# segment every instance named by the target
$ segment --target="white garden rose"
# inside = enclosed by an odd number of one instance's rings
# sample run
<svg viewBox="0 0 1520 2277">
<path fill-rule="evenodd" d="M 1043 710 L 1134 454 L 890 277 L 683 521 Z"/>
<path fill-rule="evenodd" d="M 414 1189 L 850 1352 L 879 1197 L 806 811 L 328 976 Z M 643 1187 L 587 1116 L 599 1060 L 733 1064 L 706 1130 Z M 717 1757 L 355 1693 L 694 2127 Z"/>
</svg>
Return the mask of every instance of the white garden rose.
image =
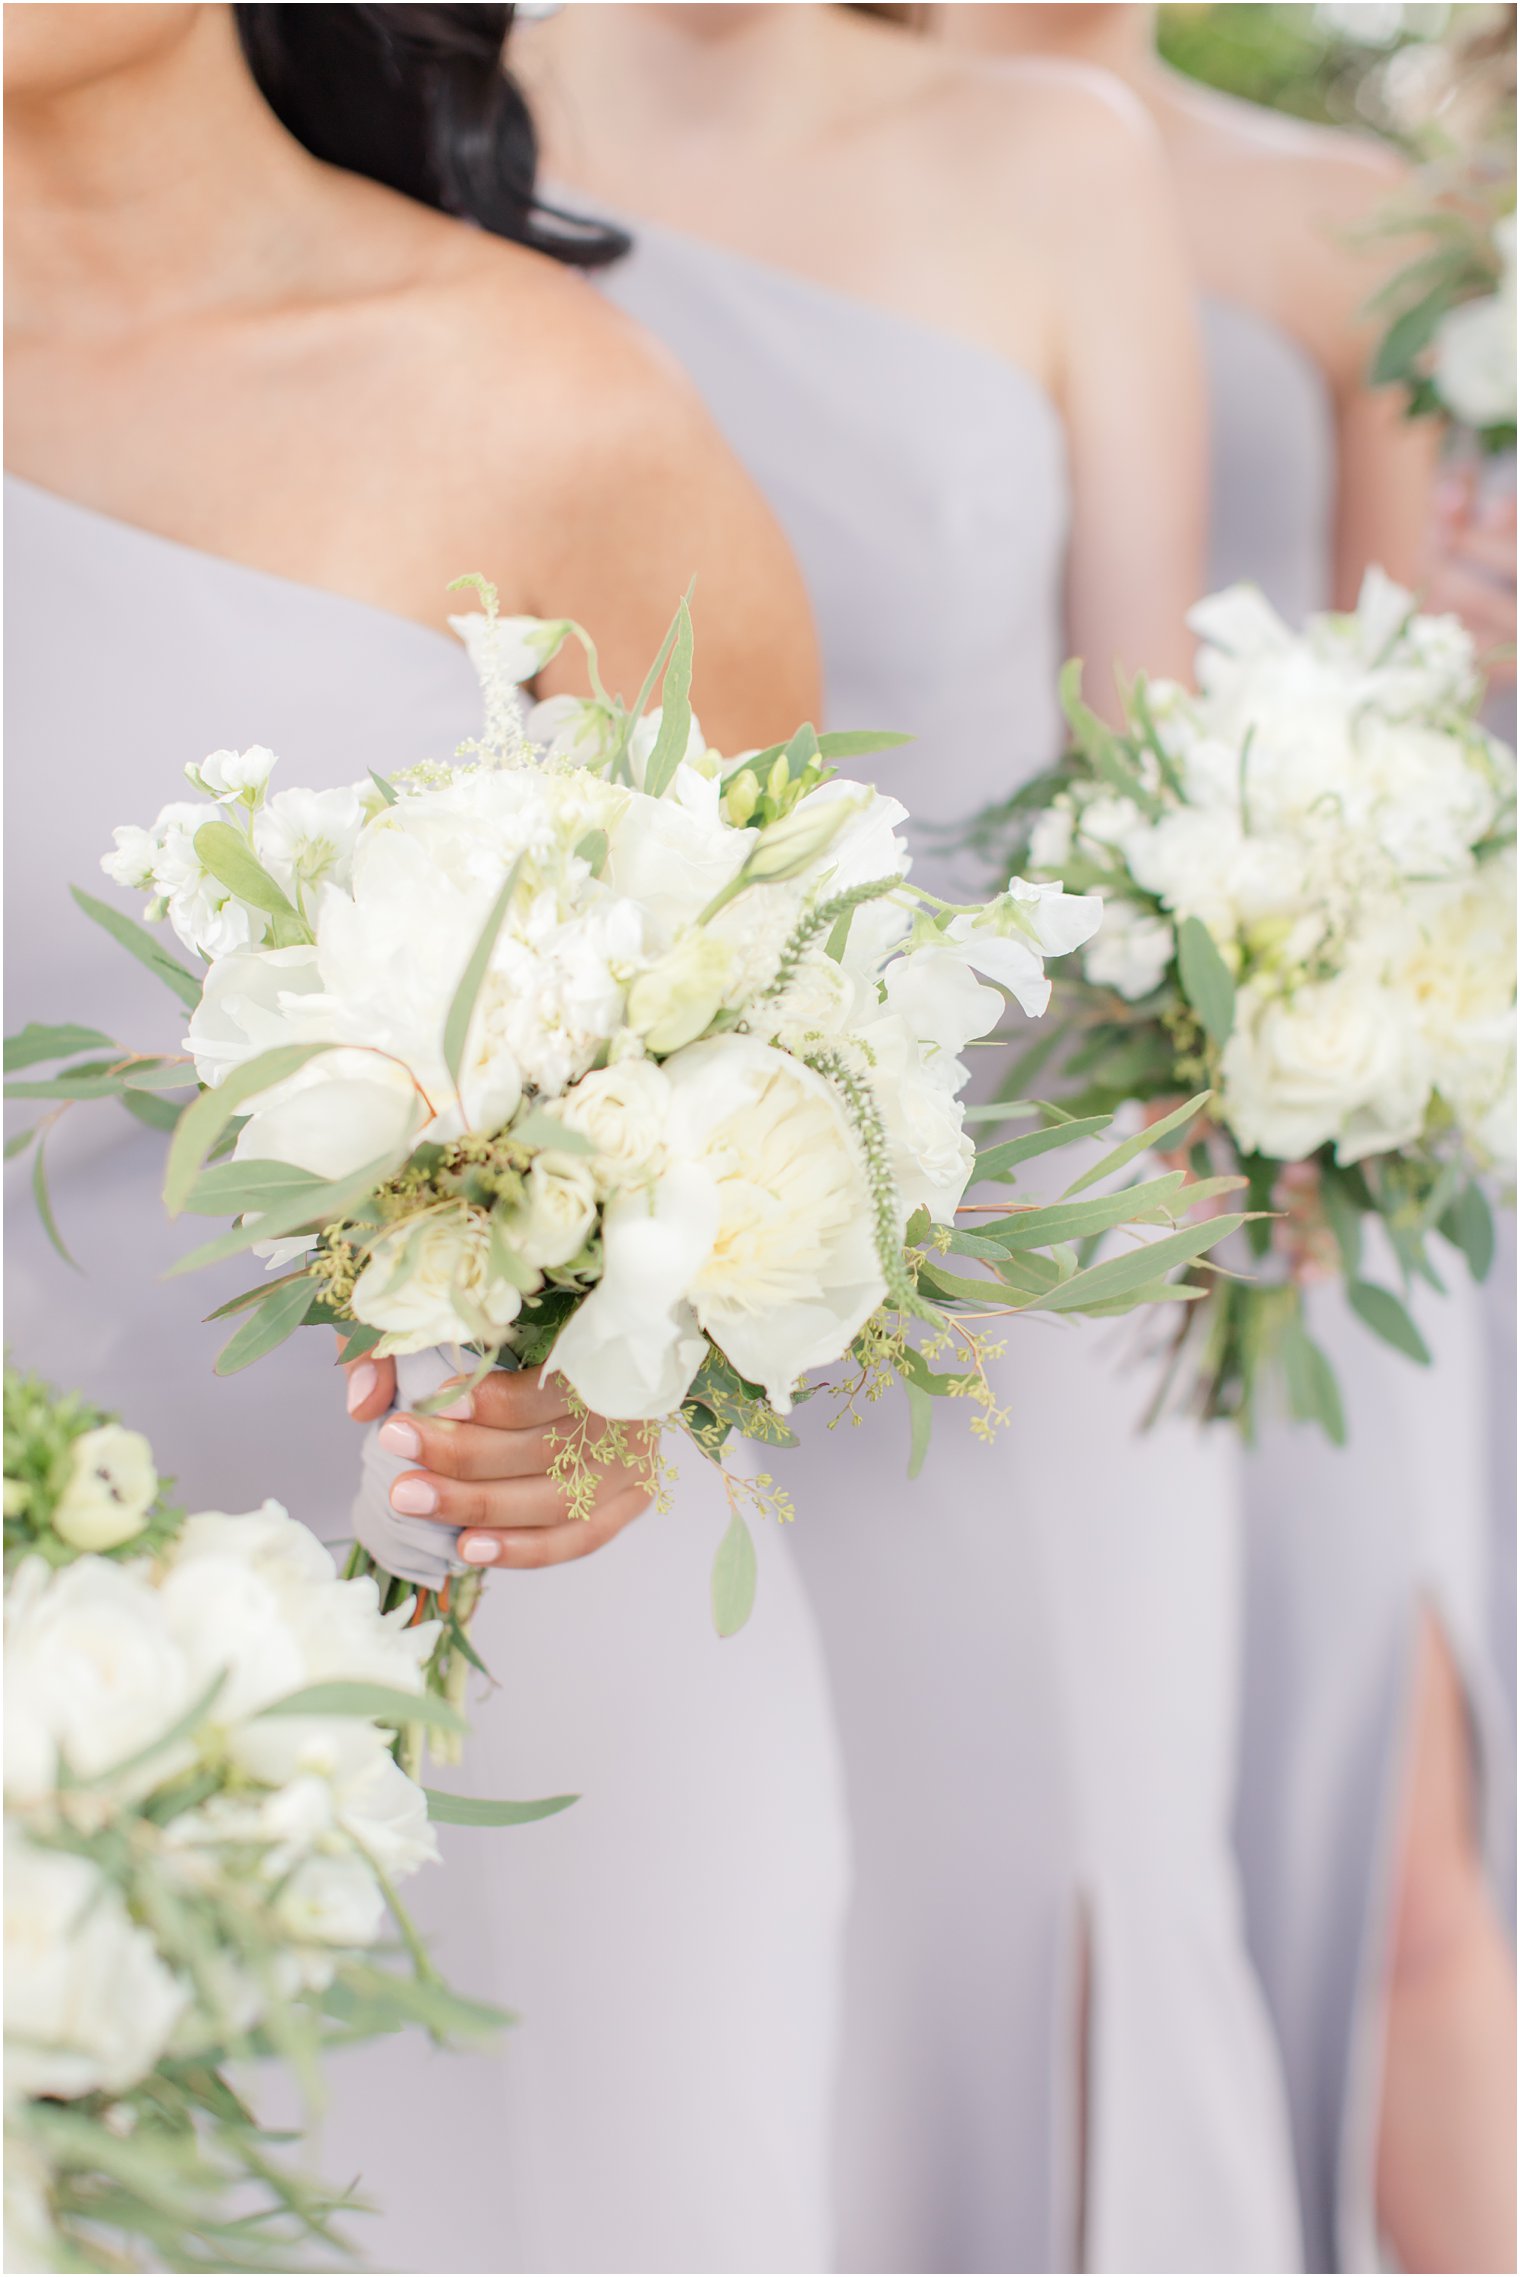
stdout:
<svg viewBox="0 0 1520 2277">
<path fill-rule="evenodd" d="M 188 1989 L 161 1963 L 149 1934 L 132 1922 L 116 1890 L 82 1857 L 40 1847 L 7 1823 L 5 1838 L 5 2069 L 7 2094 L 64 2097 L 127 2089 L 154 2068 L 188 2002 Z"/>
<path fill-rule="evenodd" d="M 159 1486 L 149 1441 L 141 1434 L 111 1423 L 82 1434 L 72 1445 L 68 1476 L 53 1510 L 53 1530 L 74 1548 L 88 1552 L 102 1552 L 122 1545 L 144 1530 Z"/>
<path fill-rule="evenodd" d="M 461 1346 L 478 1340 L 499 1342 L 521 1309 L 522 1292 L 493 1269 L 488 1224 L 462 1208 L 435 1213 L 377 1238 L 352 1293 L 351 1306 L 355 1318 L 384 1331 L 375 1349 L 380 1356 L 410 1354 L 438 1345 Z"/>
<path fill-rule="evenodd" d="M 1147 996 L 1160 985 L 1175 952 L 1176 941 L 1173 923 L 1128 901 L 1107 900 L 1102 927 L 1086 947 L 1083 960 L 1086 979 L 1098 986 L 1110 987 L 1130 1002 Z"/>
<path fill-rule="evenodd" d="M 556 1104 L 556 1118 L 591 1142 L 596 1152 L 590 1163 L 601 1191 L 638 1182 L 661 1166 L 670 1104 L 669 1080 L 657 1064 L 646 1059 L 623 1059 L 613 1066 L 587 1074 Z"/>
<path fill-rule="evenodd" d="M 526 1202 L 511 1226 L 513 1245 L 531 1268 L 546 1269 L 565 1266 L 580 1253 L 595 1230 L 599 1205 L 596 1184 L 589 1166 L 578 1156 L 539 1155 L 528 1172 Z"/>
<path fill-rule="evenodd" d="M 184 1713 L 196 1694 L 191 1664 L 143 1567 L 86 1555 L 55 1570 L 30 1560 L 14 1575 L 6 1600 L 4 1775 L 7 1798 L 22 1802 L 40 1799 L 56 1789 L 62 1761 L 81 1779 L 92 1779 L 150 1748 Z M 143 1793 L 193 1757 L 184 1742 L 153 1753 L 120 1781 L 123 1792 Z"/>
<path fill-rule="evenodd" d="M 1222 1058 L 1223 1112 L 1243 1148 L 1283 1160 L 1301 1160 L 1332 1141 L 1339 1161 L 1347 1163 L 1412 1142 L 1423 1128 L 1430 1087 L 1429 1062 L 1402 1009 L 1373 975 L 1357 972 L 1280 995 L 1261 982 L 1249 984 L 1237 998 L 1236 1023 Z"/>
</svg>

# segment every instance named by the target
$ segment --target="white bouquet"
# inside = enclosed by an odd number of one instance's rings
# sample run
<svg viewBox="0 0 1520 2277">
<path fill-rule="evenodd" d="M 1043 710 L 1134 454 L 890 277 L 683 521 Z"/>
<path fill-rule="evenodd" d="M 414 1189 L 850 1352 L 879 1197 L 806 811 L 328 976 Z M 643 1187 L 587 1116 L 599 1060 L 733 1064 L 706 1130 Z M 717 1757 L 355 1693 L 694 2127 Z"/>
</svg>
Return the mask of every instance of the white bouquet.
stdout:
<svg viewBox="0 0 1520 2277">
<path fill-rule="evenodd" d="M 658 1491 L 657 1423 L 679 1425 L 717 1461 L 731 1432 L 785 1445 L 787 1412 L 823 1369 L 843 1362 L 846 1399 L 904 1378 L 919 1427 L 936 1392 L 964 1396 L 985 1429 L 995 1414 L 980 1320 L 1036 1307 L 1075 1312 L 1143 1301 L 1218 1235 L 1212 1223 L 1180 1230 L 1119 1273 L 1078 1271 L 1071 1218 L 1000 1206 L 971 1234 L 955 1224 L 966 1190 L 1064 1136 L 1043 1131 L 977 1155 L 966 1127 L 964 1049 L 998 1025 L 1007 993 L 1038 1014 L 1051 994 L 1043 959 L 1073 950 L 1097 928 L 1101 902 L 1017 879 L 986 904 L 950 906 L 911 883 L 899 802 L 834 775 L 832 761 L 903 737 L 814 734 L 727 761 L 707 746 L 691 710 L 692 634 L 685 604 L 634 706 L 606 694 L 588 638 L 571 623 L 499 619 L 485 586 L 483 611 L 455 620 L 482 674 L 486 731 L 459 756 L 337 791 L 271 790 L 269 752 L 219 753 L 191 772 L 201 800 L 167 807 L 150 829 L 120 829 L 106 865 L 206 966 L 194 977 L 116 911 L 85 902 L 189 1003 L 188 1065 L 107 1057 L 10 1090 L 54 1100 L 202 1084 L 168 1150 L 167 1205 L 240 1220 L 174 1269 L 256 1247 L 272 1268 L 217 1365 L 240 1368 L 306 1321 L 344 1326 L 347 1357 L 467 1347 L 479 1366 L 551 1366 L 585 1411 L 554 1462 L 572 1512 L 585 1506 L 599 1458 L 644 1462 Z M 523 705 L 518 689 L 572 637 L 585 645 L 594 695 Z M 1142 1200 L 1089 1196 L 1086 1215 L 1173 1224 L 1191 1199 L 1165 1180 Z M 725 1631 L 747 1610 L 748 1538 L 737 1502 L 719 1572 L 734 1578 Z M 89 1031 L 32 1030 L 14 1041 L 12 1065 L 109 1042 Z M 769 1476 L 726 1472 L 731 1495 L 785 1508 Z M 456 1646 L 477 1576 L 444 1606 Z M 946 1251 L 992 1267 L 990 1279 L 947 1272 Z"/>
<path fill-rule="evenodd" d="M 437 1854 L 427 1794 L 394 1760 L 397 1730 L 458 1722 L 423 1686 L 435 1635 L 403 1609 L 382 1615 L 373 1579 L 340 1579 L 323 1545 L 274 1503 L 242 1516 L 166 1508 L 148 1441 L 86 1406 L 7 1369 L 4 1388 L 6 2263 L 15 2269 L 133 2268 L 144 2251 L 166 2269 L 311 2266 L 295 2250 L 338 2246 L 329 2218 L 343 2203 L 286 2162 L 226 2079 L 229 2058 L 271 2052 L 294 2064 L 309 2087 L 322 2045 L 411 2022 L 474 2033 L 504 2020 L 444 1990 L 399 1907 L 395 1886 Z M 414 1954 L 415 1977 L 385 1966 L 376 1948 L 391 1916 Z M 439 1815 L 481 1812 L 439 1797 Z"/>
<path fill-rule="evenodd" d="M 1405 1276 L 1440 1285 L 1426 1240 L 1436 1228 L 1486 1272 L 1494 1238 L 1479 1173 L 1509 1174 L 1514 1160 L 1515 1013 L 1514 759 L 1476 720 L 1481 689 L 1471 643 L 1457 619 L 1419 616 L 1409 595 L 1372 572 L 1355 613 L 1313 618 L 1296 636 L 1255 590 L 1238 586 L 1196 609 L 1199 695 L 1169 684 L 1137 684 L 1129 698 L 1129 732 L 1112 735 L 1066 691 L 1079 749 L 1024 805 L 983 822 L 1001 856 L 1077 881 L 1107 904 L 1072 994 L 1066 1109 L 1158 1102 L 1207 1085 L 1214 1135 L 1199 1133 L 1199 1165 L 1222 1158 L 1247 1178 L 1252 1206 L 1287 1212 L 1270 1283 L 1225 1281 L 1186 1324 L 1205 1414 L 1233 1413 L 1251 1427 L 1257 1377 L 1274 1359 L 1285 1367 L 1293 1411 L 1343 1435 L 1336 1387 L 1323 1354 L 1307 1339 L 1299 1286 L 1305 1274 L 1339 1267 L 1369 1328 L 1417 1360 L 1429 1358 L 1401 1296 L 1361 1272 L 1363 1219 L 1377 1215 Z M 1264 1216 L 1249 1229 L 1258 1258 L 1272 1250 Z"/>
</svg>

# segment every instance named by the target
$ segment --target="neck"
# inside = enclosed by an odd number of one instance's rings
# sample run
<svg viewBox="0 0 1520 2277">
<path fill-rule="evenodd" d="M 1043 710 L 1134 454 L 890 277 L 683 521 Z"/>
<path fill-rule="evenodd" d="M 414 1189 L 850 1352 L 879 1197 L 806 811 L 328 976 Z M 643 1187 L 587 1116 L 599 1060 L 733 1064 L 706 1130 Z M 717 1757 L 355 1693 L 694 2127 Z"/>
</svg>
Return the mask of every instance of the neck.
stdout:
<svg viewBox="0 0 1520 2277">
<path fill-rule="evenodd" d="M 992 56 L 1056 56 L 1103 70 L 1127 83 L 1146 100 L 1162 87 L 1167 74 L 1154 49 L 1154 9 L 1128 0 L 1123 4 L 1076 4 L 1067 0 L 1061 5 L 945 5 L 932 10 L 932 23 L 939 37 L 962 50 Z"/>
<path fill-rule="evenodd" d="M 547 114 L 552 168 L 559 125 L 591 166 L 599 143 L 631 134 L 647 146 L 648 137 L 666 134 L 693 148 L 743 137 L 784 143 L 804 140 L 825 113 L 828 96 L 829 9 L 800 0 L 780 6 L 735 1 L 729 5 L 574 5 L 513 42 L 513 57 L 536 104 Z"/>
<path fill-rule="evenodd" d="M 7 321 L 23 330 L 111 331 L 258 294 L 299 257 L 303 239 L 294 221 L 304 205 L 307 222 L 314 163 L 265 105 L 241 58 L 230 8 L 204 8 L 170 50 L 64 91 L 6 97 L 4 154 Z"/>
</svg>

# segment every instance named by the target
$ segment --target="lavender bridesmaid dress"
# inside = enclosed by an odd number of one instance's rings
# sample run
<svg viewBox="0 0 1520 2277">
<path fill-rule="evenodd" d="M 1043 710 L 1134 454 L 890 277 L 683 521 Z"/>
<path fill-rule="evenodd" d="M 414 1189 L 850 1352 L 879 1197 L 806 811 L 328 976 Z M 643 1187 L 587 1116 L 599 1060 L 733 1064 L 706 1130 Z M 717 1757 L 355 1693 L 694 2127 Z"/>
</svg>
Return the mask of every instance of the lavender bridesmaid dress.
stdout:
<svg viewBox="0 0 1520 2277">
<path fill-rule="evenodd" d="M 859 2270 L 1252 2270 L 1296 2266 L 1299 2251 L 1286 2118 L 1267 2016 L 1247 1957 L 1229 1830 L 1236 1745 L 1240 1552 L 1236 1450 L 1227 1436 L 1177 1427 L 1135 1435 L 1147 1371 L 1125 1368 L 1122 1334 L 1032 1322 L 1010 1331 L 997 1382 L 1011 1420 L 993 1448 L 973 1441 L 958 1410 L 939 1417 L 923 1477 L 908 1484 L 906 1423 L 880 1414 L 859 1434 L 805 1413 L 794 1545 L 821 1624 L 842 1727 L 858 1879 L 848 1938 L 840 2152 L 844 2267 Z M 1055 696 L 1068 505 L 1062 424 L 1032 379 L 992 354 L 751 260 L 635 221 L 636 251 L 604 280 L 611 296 L 671 346 L 778 515 L 804 567 L 822 637 L 830 724 L 908 728 L 920 739 L 872 770 L 927 823 L 957 823 L 1050 763 L 1061 741 Z M 921 833 L 918 868 L 945 891 L 956 870 Z"/>
<path fill-rule="evenodd" d="M 562 1817 L 514 1831 L 443 1830 L 444 1861 L 408 1890 L 452 1983 L 522 2016 L 496 2056 L 436 2055 L 413 2034 L 369 2047 L 336 2068 L 323 2171 L 357 2176 L 384 2213 L 352 2230 L 379 2266 L 418 2271 L 817 2271 L 833 2252 L 825 2143 L 846 1863 L 833 1723 L 811 1618 L 782 1538 L 765 1531 L 757 1608 L 748 1631 L 721 1645 L 710 1628 L 707 1570 L 727 1512 L 701 1465 L 666 1516 L 648 1515 L 600 1554 L 546 1574 L 490 1577 L 476 1634 L 496 1682 L 475 1703 L 466 1782 L 487 1796 L 582 1795 Z M 115 822 L 150 819 L 209 749 L 263 740 L 279 753 L 285 780 L 325 787 L 451 751 L 478 723 L 478 687 L 461 648 L 418 624 L 161 540 L 7 478 L 7 1021 L 85 1019 L 129 1043 L 177 1049 L 185 1018 L 173 998 L 71 906 L 69 883 L 118 901 L 97 867 Z M 25 1190 L 26 1164 L 11 1165 L 7 1334 L 13 1358 L 123 1413 L 145 1430 L 188 1504 L 240 1510 L 276 1494 L 328 1540 L 347 1534 L 361 1451 L 323 1340 L 305 1335 L 225 1383 L 210 1372 L 226 1330 L 199 1317 L 252 1278 L 246 1260 L 190 1280 L 157 1279 L 175 1252 L 206 1236 L 206 1220 L 170 1230 L 158 1198 L 164 1142 L 110 1106 L 71 1109 L 52 1146 L 56 1215 L 86 1272 L 76 1277 L 46 1245 Z"/>
<path fill-rule="evenodd" d="M 1351 1439 L 1342 1452 L 1305 1427 L 1270 1425 L 1246 1465 L 1247 1623 L 1238 1830 L 1251 1943 L 1274 2012 L 1291 2094 L 1309 2268 L 1379 2269 L 1373 2201 L 1376 2101 L 1381 2055 L 1380 2005 L 1418 1615 L 1428 1603 L 1445 1629 L 1466 1683 L 1483 1778 L 1486 1844 L 1497 1871 L 1512 1846 L 1512 1721 L 1502 1701 L 1503 1668 L 1513 1668 L 1513 1537 L 1513 1234 L 1488 1292 L 1475 1292 L 1459 1257 L 1438 1245 L 1448 1296 L 1420 1289 L 1414 1308 L 1435 1360 L 1425 1371 L 1376 1342 L 1331 1287 L 1310 1294 L 1311 1326 L 1331 1354 L 1344 1392 Z M 1216 299 L 1204 306 L 1214 425 L 1213 587 L 1252 578 L 1290 622 L 1329 604 L 1335 457 L 1326 383 L 1295 341 L 1251 311 Z M 1391 1260 L 1372 1270 L 1397 1286 Z"/>
</svg>

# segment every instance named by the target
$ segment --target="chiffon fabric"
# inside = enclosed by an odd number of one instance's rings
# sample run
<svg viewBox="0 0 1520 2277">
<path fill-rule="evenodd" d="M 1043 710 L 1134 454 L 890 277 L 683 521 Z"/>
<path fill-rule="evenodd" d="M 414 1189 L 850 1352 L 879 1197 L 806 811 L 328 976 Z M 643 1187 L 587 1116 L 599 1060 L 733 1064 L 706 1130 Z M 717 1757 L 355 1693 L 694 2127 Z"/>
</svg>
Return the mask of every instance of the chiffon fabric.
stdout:
<svg viewBox="0 0 1520 2277">
<path fill-rule="evenodd" d="M 989 1448 L 948 1404 L 920 1480 L 908 1483 L 906 1422 L 874 1410 L 860 1432 L 809 1406 L 792 1466 L 796 1554 L 820 1622 L 839 1711 L 858 1874 L 848 1936 L 839 2155 L 843 2267 L 856 2270 L 1260 2270 L 1297 2266 L 1300 2253 L 1285 2106 L 1269 2022 L 1247 1953 L 1230 1836 L 1239 1685 L 1240 1539 L 1237 1450 L 1228 1436 L 1175 1425 L 1138 1435 L 1149 1370 L 1133 1365 L 1132 1329 L 1026 1323 L 1010 1331 L 994 1376 L 1008 1426 Z M 911 729 L 915 745 L 858 765 L 915 811 L 917 872 L 940 891 L 985 888 L 986 872 L 941 835 L 1051 763 L 1061 743 L 1056 697 L 1069 498 L 1063 432 L 1055 407 L 1028 375 L 988 352 L 747 258 L 636 220 L 634 254 L 605 277 L 608 294 L 670 345 L 776 512 L 804 568 L 822 637 L 829 726 Z M 1078 1164 L 1058 1155 L 1057 1191 Z"/>
<path fill-rule="evenodd" d="M 756 1612 L 743 1635 L 720 1644 L 710 1626 L 707 1571 L 728 1510 L 710 1468 L 689 1463 L 666 1515 L 649 1514 L 598 1555 L 548 1573 L 491 1576 L 474 1633 L 495 1681 L 479 1691 L 462 1784 L 489 1796 L 580 1795 L 560 1817 L 512 1830 L 443 1829 L 444 1860 L 407 1891 L 453 1985 L 521 2016 L 497 2053 L 435 2054 L 413 2033 L 368 2047 L 335 2066 L 323 2171 L 359 2179 L 384 2212 L 350 2230 L 375 2265 L 415 2271 L 817 2271 L 832 2259 L 826 2136 L 847 1863 L 834 1731 L 813 1624 L 782 1537 L 764 1531 Z M 224 745 L 270 744 L 286 782 L 327 787 L 451 752 L 479 723 L 478 687 L 462 648 L 417 624 L 164 541 L 7 479 L 7 1022 L 85 1020 L 135 1047 L 177 1049 L 186 1020 L 175 999 L 70 904 L 70 882 L 125 907 L 98 869 L 115 823 L 148 820 L 183 789 L 181 767 Z M 202 1219 L 170 1229 L 158 1197 L 165 1141 L 109 1105 L 70 1109 L 50 1144 L 55 1212 L 85 1272 L 76 1275 L 47 1247 L 25 1188 L 26 1162 L 11 1164 L 7 1333 L 12 1355 L 145 1429 L 188 1506 L 243 1510 L 275 1494 L 327 1540 L 346 1535 L 361 1457 L 326 1341 L 307 1334 L 226 1382 L 210 1372 L 227 1327 L 199 1317 L 258 1274 L 248 1263 L 164 1283 L 163 1267 L 213 1229 Z"/>
<path fill-rule="evenodd" d="M 1309 2269 L 1379 2270 L 1373 2191 L 1384 1972 L 1419 1620 L 1427 1607 L 1445 1633 L 1465 1681 L 1482 1784 L 1485 1847 L 1501 1890 L 1512 1841 L 1513 1743 L 1504 1676 L 1514 1665 L 1513 1236 L 1487 1290 L 1475 1289 L 1458 1254 L 1434 1243 L 1446 1295 L 1420 1287 L 1411 1306 L 1434 1359 L 1425 1370 L 1374 1339 L 1333 1285 L 1309 1293 L 1309 1327 L 1333 1359 L 1346 1406 L 1350 1443 L 1340 1451 L 1309 1427 L 1269 1423 L 1245 1466 L 1247 1624 L 1238 1831 L 1251 1948 L 1270 2000 L 1289 2082 Z M 1333 420 L 1326 383 L 1298 343 L 1250 310 L 1215 299 L 1203 310 L 1210 367 L 1214 466 L 1211 590 L 1241 577 L 1257 582 L 1290 623 L 1329 603 L 1335 460 Z M 1399 1287 L 1394 1259 L 1374 1246 L 1365 1266 L 1369 1277 Z"/>
</svg>

